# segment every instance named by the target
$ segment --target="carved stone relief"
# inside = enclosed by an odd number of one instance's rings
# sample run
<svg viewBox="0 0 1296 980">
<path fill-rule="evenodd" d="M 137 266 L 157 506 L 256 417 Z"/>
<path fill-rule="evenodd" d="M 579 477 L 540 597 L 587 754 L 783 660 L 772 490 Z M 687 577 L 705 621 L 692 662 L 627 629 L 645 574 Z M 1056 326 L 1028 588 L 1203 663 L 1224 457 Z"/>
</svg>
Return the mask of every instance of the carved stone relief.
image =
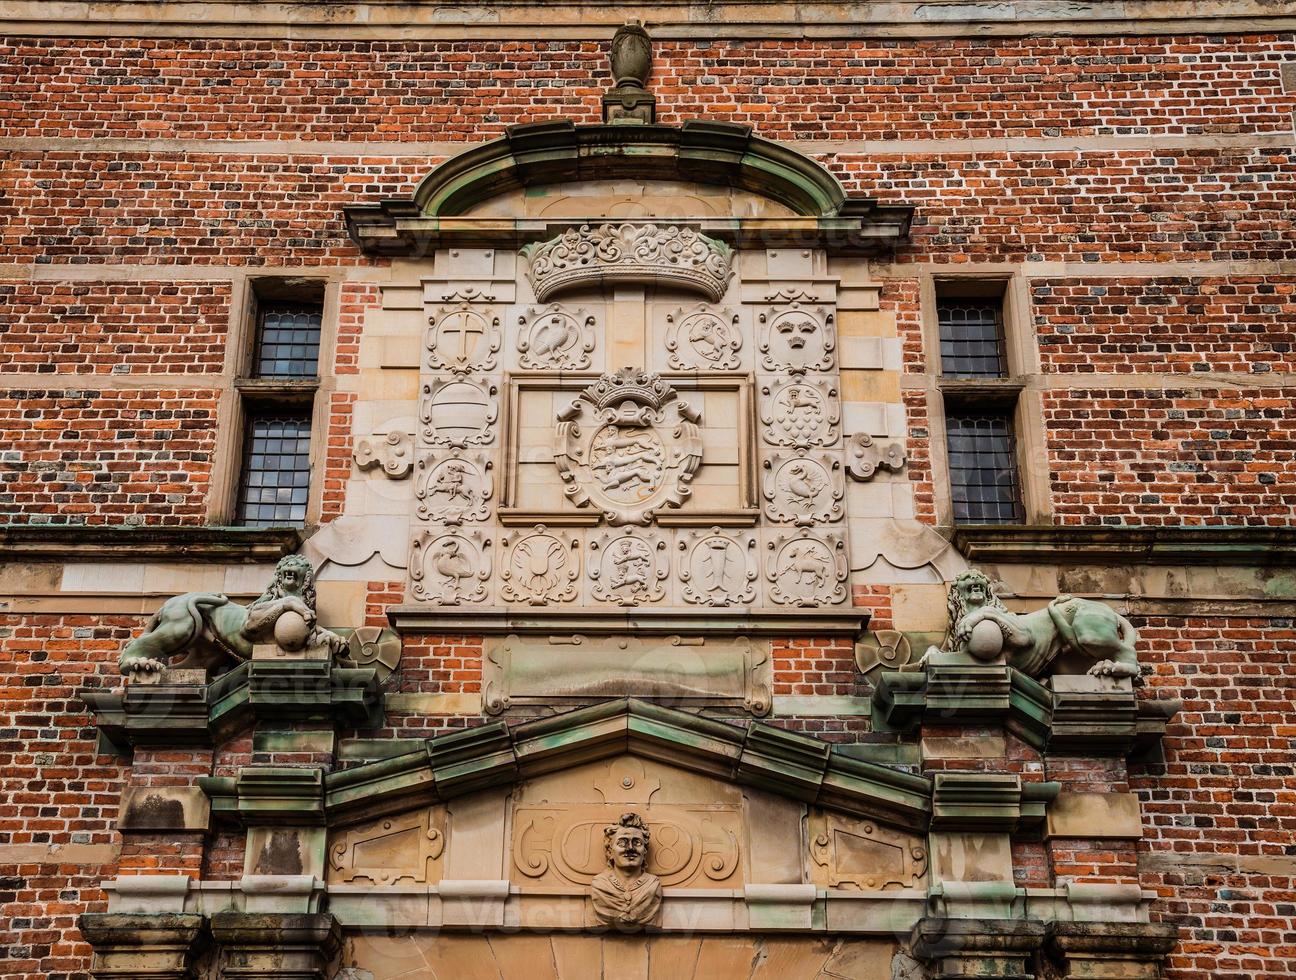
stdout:
<svg viewBox="0 0 1296 980">
<path fill-rule="evenodd" d="M 757 595 L 756 584 L 758 577 L 757 539 L 754 533 L 725 534 L 718 527 L 707 531 L 693 530 L 681 535 L 678 542 L 681 557 L 678 575 L 682 586 L 681 596 L 687 603 L 722 607 L 755 603 Z"/>
<path fill-rule="evenodd" d="M 497 387 L 494 383 L 461 377 L 434 379 L 423 384 L 420 405 L 420 419 L 423 424 L 422 434 L 425 442 L 433 446 L 451 446 L 460 447 L 491 444 L 495 437 L 493 424 L 498 416 Z"/>
<path fill-rule="evenodd" d="M 465 453 L 457 448 L 448 451 L 421 456 L 418 461 L 419 474 L 416 483 L 417 513 L 419 518 L 448 525 L 487 520 L 491 514 L 488 503 L 493 491 L 492 462 L 485 452 Z"/>
<path fill-rule="evenodd" d="M 840 461 L 834 454 L 796 455 L 774 453 L 764 461 L 765 474 L 763 491 L 766 515 L 773 521 L 806 526 L 840 520 L 844 515 L 843 501 L 845 493 Z"/>
<path fill-rule="evenodd" d="M 763 438 L 768 444 L 806 449 L 812 446 L 827 446 L 837 441 L 839 417 L 837 389 L 824 380 L 778 380 L 761 388 L 762 404 L 761 415 L 764 425 Z"/>
<path fill-rule="evenodd" d="M 774 603 L 807 607 L 840 603 L 846 599 L 846 585 L 848 573 L 844 542 L 840 534 L 815 535 L 805 529 L 795 534 L 780 534 L 769 542 L 766 571 L 769 584 L 769 597 Z"/>
<path fill-rule="evenodd" d="M 608 868 L 593 878 L 590 888 L 591 901 L 597 918 L 604 923 L 624 925 L 646 925 L 656 918 L 662 904 L 662 887 L 660 879 L 646 869 L 652 847 L 651 829 L 639 814 L 632 811 L 622 814 L 616 822 L 603 829 L 605 858 Z"/>
<path fill-rule="evenodd" d="M 353 457 L 358 468 L 364 470 L 380 467 L 385 475 L 392 479 L 402 479 L 409 475 L 414 462 L 413 434 L 401 431 L 392 431 L 387 433 L 371 435 L 357 439 Z"/>
<path fill-rule="evenodd" d="M 503 583 L 500 595 L 505 602 L 523 602 L 538 606 L 554 602 L 564 602 L 574 600 L 578 593 L 577 581 L 580 574 L 580 547 L 578 539 L 557 531 L 548 531 L 544 525 L 538 525 L 533 532 L 509 532 L 502 539 L 504 554 L 500 576 Z"/>
<path fill-rule="evenodd" d="M 555 238 L 523 247 L 521 255 L 528 261 L 528 275 L 538 300 L 542 302 L 566 289 L 603 283 L 664 283 L 705 295 L 715 303 L 724 295 L 731 273 L 732 249 L 688 227 L 607 223 L 596 227 L 585 225 L 567 230 Z"/>
<path fill-rule="evenodd" d="M 417 811 L 388 817 L 338 832 L 330 842 L 327 878 L 330 883 L 354 883 L 365 882 L 376 885 L 390 885 L 402 882 L 433 884 L 442 879 L 442 859 L 446 838 L 446 813 L 444 807 L 432 807 Z"/>
<path fill-rule="evenodd" d="M 662 600 L 665 594 L 663 584 L 669 574 L 669 558 L 665 537 L 655 532 L 636 532 L 627 528 L 619 532 L 603 532 L 590 540 L 589 577 L 593 584 L 591 595 L 598 601 L 616 603 L 623 606 L 633 606 Z"/>
<path fill-rule="evenodd" d="M 462 374 L 471 371 L 489 371 L 495 367 L 495 356 L 501 345 L 500 316 L 495 308 L 475 306 L 466 303 L 451 307 L 441 307 L 430 315 L 426 339 L 428 367 Z"/>
<path fill-rule="evenodd" d="M 595 350 L 596 322 L 594 316 L 581 309 L 569 309 L 559 304 L 552 304 L 544 308 L 530 307 L 520 316 L 517 348 L 520 355 L 520 366 L 524 369 L 582 370 L 590 367 L 590 354 Z"/>
<path fill-rule="evenodd" d="M 879 442 L 867 433 L 855 433 L 846 439 L 846 465 L 848 474 L 855 480 L 863 482 L 870 480 L 879 468 L 898 473 L 903 468 L 905 461 L 904 445 L 899 441 Z"/>
<path fill-rule="evenodd" d="M 828 371 L 834 366 L 835 334 L 832 315 L 826 307 L 795 302 L 790 305 L 774 308 L 759 314 L 761 340 L 762 366 L 769 371 L 798 374 Z"/>
<path fill-rule="evenodd" d="M 690 311 L 681 307 L 667 315 L 666 349 L 669 353 L 668 364 L 674 370 L 703 370 L 728 371 L 737 369 L 740 365 L 739 352 L 742 342 L 738 315 L 727 308 L 715 308 L 707 304 L 701 304 Z"/>
<path fill-rule="evenodd" d="M 821 887 L 865 891 L 916 888 L 924 885 L 929 861 L 924 840 L 916 835 L 905 834 L 869 821 L 812 808 L 808 820 L 809 850 L 812 881 Z"/>
<path fill-rule="evenodd" d="M 413 583 L 412 592 L 417 599 L 447 605 L 484 602 L 487 596 L 486 584 L 491 574 L 491 540 L 478 530 L 450 532 L 423 529 L 414 539 L 409 569 Z"/>
<path fill-rule="evenodd" d="M 399 664 L 402 651 L 401 639 L 393 630 L 383 627 L 363 626 L 354 629 L 349 639 L 347 657 L 358 667 L 374 667 L 380 680 L 385 680 Z"/>
<path fill-rule="evenodd" d="M 672 387 L 655 374 L 629 368 L 605 376 L 585 390 L 559 416 L 555 439 L 554 459 L 565 485 L 564 493 L 576 506 L 598 508 L 610 524 L 649 523 L 660 508 L 678 508 L 691 493 L 688 485 L 702 462 L 701 415 L 681 399 Z"/>
</svg>

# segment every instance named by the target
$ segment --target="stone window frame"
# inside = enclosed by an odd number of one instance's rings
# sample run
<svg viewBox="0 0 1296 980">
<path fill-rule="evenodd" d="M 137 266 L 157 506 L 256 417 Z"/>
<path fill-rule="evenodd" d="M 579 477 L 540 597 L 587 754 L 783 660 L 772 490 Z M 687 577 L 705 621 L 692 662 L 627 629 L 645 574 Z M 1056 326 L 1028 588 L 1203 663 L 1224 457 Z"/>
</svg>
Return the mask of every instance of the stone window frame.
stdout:
<svg viewBox="0 0 1296 980">
<path fill-rule="evenodd" d="M 316 275 L 250 274 L 235 283 L 231 307 L 225 375 L 232 380 L 221 392 L 217 441 L 207 511 L 208 524 L 235 526 L 238 519 L 238 501 L 244 463 L 244 444 L 252 411 L 272 411 L 276 403 L 307 407 L 312 436 L 309 455 L 310 483 L 305 526 L 318 525 L 322 516 L 330 407 L 337 383 L 333 368 L 336 347 L 340 281 L 336 276 L 323 271 Z M 260 303 L 305 298 L 309 295 L 323 306 L 317 375 L 313 378 L 255 378 L 254 368 Z"/>
<path fill-rule="evenodd" d="M 966 406 L 985 406 L 1002 412 L 1011 419 L 1015 436 L 1023 525 L 1049 524 L 1052 520 L 1049 471 L 1039 379 L 1040 367 L 1038 348 L 1033 328 L 1029 283 L 1019 268 L 1004 268 L 963 272 L 924 272 L 920 279 L 920 304 L 924 348 L 927 353 L 925 382 L 933 490 L 938 526 L 955 526 L 946 437 L 947 405 L 956 403 Z M 1002 297 L 1004 341 L 1008 372 L 1005 378 L 954 379 L 942 377 L 937 307 L 939 296 L 962 291 Z"/>
</svg>

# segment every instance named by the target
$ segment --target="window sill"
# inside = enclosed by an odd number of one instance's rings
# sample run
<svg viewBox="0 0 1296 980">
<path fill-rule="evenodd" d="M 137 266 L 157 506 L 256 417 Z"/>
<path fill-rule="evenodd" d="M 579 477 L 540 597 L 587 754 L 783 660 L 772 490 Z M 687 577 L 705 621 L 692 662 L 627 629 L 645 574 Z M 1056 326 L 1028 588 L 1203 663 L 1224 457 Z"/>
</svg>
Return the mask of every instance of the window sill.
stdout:
<svg viewBox="0 0 1296 980">
<path fill-rule="evenodd" d="M 274 561 L 297 550 L 304 535 L 300 529 L 289 527 L 157 526 L 103 525 L 0 524 L 0 562 L 33 561 L 176 561 L 257 563 Z"/>
</svg>

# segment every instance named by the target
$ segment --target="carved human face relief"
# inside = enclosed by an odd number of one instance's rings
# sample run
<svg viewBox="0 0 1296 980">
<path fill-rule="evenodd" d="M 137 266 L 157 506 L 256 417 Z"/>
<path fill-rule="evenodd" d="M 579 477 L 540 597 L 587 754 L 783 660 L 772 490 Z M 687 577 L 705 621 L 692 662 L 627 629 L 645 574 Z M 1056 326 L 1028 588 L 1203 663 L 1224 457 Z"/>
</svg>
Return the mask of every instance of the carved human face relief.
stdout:
<svg viewBox="0 0 1296 980">
<path fill-rule="evenodd" d="M 641 870 L 645 865 L 647 853 L 647 843 L 643 831 L 632 827 L 621 827 L 613 834 L 608 843 L 609 864 L 623 872 L 635 872 Z"/>
</svg>

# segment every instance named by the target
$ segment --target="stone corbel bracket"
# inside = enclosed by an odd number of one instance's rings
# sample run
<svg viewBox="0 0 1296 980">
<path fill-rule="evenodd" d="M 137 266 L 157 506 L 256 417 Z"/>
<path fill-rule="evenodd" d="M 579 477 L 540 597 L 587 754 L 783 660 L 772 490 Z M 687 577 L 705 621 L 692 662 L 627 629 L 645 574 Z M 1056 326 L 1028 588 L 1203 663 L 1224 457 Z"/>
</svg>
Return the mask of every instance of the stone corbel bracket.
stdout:
<svg viewBox="0 0 1296 980">
<path fill-rule="evenodd" d="M 895 473 L 902 469 L 906 461 L 905 451 L 903 443 L 897 440 L 879 443 L 871 435 L 864 433 L 855 433 L 846 438 L 846 471 L 851 478 L 860 482 L 867 482 L 873 478 L 879 468 Z"/>
<path fill-rule="evenodd" d="M 413 434 L 401 431 L 392 431 L 384 434 L 375 434 L 358 439 L 353 456 L 356 466 L 363 471 L 380 467 L 384 475 L 393 480 L 401 480 L 410 475 L 414 462 Z"/>
<path fill-rule="evenodd" d="M 934 775 L 932 831 L 1017 834 L 1022 833 L 1037 833 L 1043 827 L 1046 808 L 1060 793 L 1062 786 L 1059 782 L 1023 782 L 1016 773 L 957 772 L 939 772 Z"/>
<path fill-rule="evenodd" d="M 1178 700 L 1139 699 L 1128 679 L 1057 675 L 1041 683 L 1010 667 L 960 662 L 955 655 L 930 656 L 920 669 L 880 673 L 873 692 L 874 721 L 881 729 L 908 730 L 923 724 L 980 724 L 1001 722 L 1006 729 L 1036 749 L 1061 754 L 1125 757 L 1147 753 L 1158 746 L 1168 723 L 1182 706 Z"/>
</svg>

